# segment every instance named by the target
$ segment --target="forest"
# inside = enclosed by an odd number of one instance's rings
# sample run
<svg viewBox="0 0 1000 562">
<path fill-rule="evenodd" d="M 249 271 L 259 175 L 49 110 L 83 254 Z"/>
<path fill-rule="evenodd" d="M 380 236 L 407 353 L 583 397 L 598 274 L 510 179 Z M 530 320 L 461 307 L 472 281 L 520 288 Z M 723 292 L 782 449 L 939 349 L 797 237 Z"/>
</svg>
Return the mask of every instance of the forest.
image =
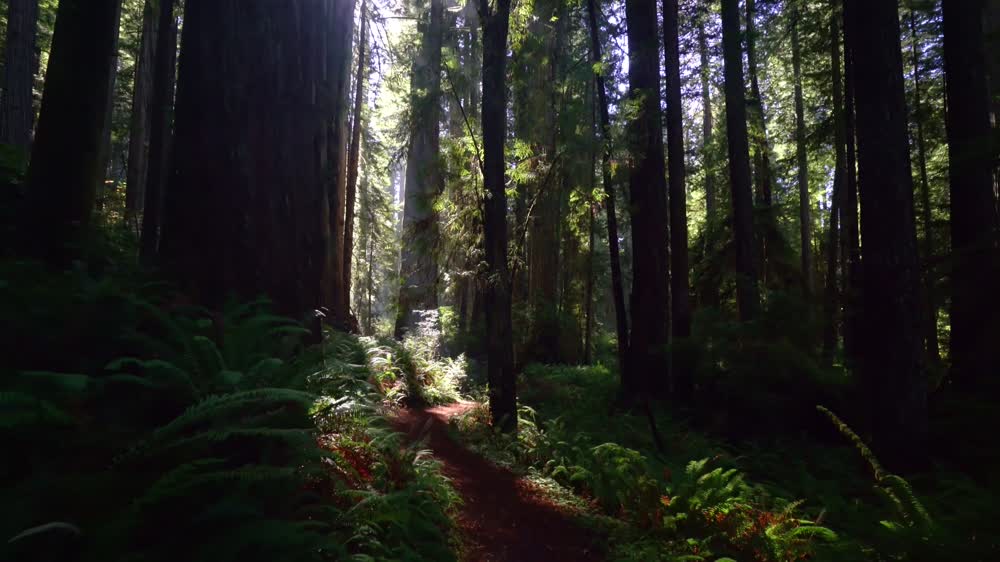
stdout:
<svg viewBox="0 0 1000 562">
<path fill-rule="evenodd" d="M 729 561 L 1000 561 L 1000 170 L 1000 0 L 0 0 L 0 560 L 53 562 L 262 561 Z"/>
</svg>

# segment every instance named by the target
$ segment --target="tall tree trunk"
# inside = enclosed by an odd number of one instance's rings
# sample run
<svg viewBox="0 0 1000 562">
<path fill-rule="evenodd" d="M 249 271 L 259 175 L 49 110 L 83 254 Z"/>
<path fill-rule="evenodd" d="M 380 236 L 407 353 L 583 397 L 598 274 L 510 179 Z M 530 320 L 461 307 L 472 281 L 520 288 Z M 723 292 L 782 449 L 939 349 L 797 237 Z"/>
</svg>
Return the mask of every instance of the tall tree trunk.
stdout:
<svg viewBox="0 0 1000 562">
<path fill-rule="evenodd" d="M 1000 0 L 991 0 L 987 3 L 985 20 L 987 65 L 988 70 L 991 105 L 991 117 L 993 129 L 993 157 L 994 225 L 997 236 L 1000 237 Z"/>
<path fill-rule="evenodd" d="M 801 62 L 801 48 L 799 38 L 799 8 L 795 7 L 792 14 L 791 32 L 794 84 L 794 98 L 796 121 L 796 150 L 798 170 L 800 237 L 801 265 L 804 292 L 807 296 L 812 294 L 813 288 L 813 278 L 811 228 L 811 218 L 810 214 L 811 204 L 808 181 L 809 175 L 806 145 L 806 128 L 804 116 L 804 109 Z"/>
<path fill-rule="evenodd" d="M 995 376 L 1000 368 L 1000 331 L 997 327 L 996 314 L 1000 307 L 997 289 L 1000 284 L 1000 268 L 993 212 L 994 201 L 990 139 L 990 109 L 983 46 L 983 0 L 943 0 L 944 46 L 947 98 L 947 133 L 950 156 L 951 231 L 953 259 L 952 279 L 951 346 L 953 376 L 957 384 L 968 389 L 976 388 Z"/>
<path fill-rule="evenodd" d="M 619 371 L 623 388 L 633 388 L 637 385 L 631 378 L 628 362 L 629 352 L 629 335 L 628 322 L 624 296 L 624 285 L 622 277 L 616 207 L 616 196 L 611 169 L 613 153 L 612 136 L 605 79 L 603 73 L 595 72 L 595 84 L 600 122 L 600 132 L 602 144 L 601 168 L 607 224 L 613 300 L 615 310 Z M 587 0 L 588 25 L 590 34 L 592 63 L 596 65 L 603 62 L 596 11 L 595 0 Z"/>
<path fill-rule="evenodd" d="M 753 203 L 751 187 L 749 153 L 741 44 L 739 4 L 738 0 L 722 0 L 722 11 L 725 87 L 729 164 L 733 211 L 733 233 L 736 252 L 736 277 L 737 299 L 740 319 L 747 322 L 755 317 L 760 306 L 754 250 L 753 221 Z"/>
<path fill-rule="evenodd" d="M 752 98 L 749 102 L 752 133 L 752 140 L 751 147 L 756 168 L 756 191 L 758 203 L 766 207 L 770 207 L 772 203 L 772 176 L 769 147 L 764 110 L 764 104 L 759 81 L 758 59 L 756 45 L 757 32 L 756 27 L 756 0 L 746 0 L 746 46 L 749 78 L 750 78 Z"/>
<path fill-rule="evenodd" d="M 860 353 L 861 325 L 861 315 L 860 290 L 862 282 L 862 258 L 860 247 L 860 234 L 858 208 L 858 178 L 856 136 L 855 88 L 854 53 L 851 37 L 854 28 L 855 8 L 854 3 L 844 0 L 843 5 L 844 39 L 845 93 L 844 115 L 847 148 L 846 153 L 846 192 L 841 213 L 844 230 L 842 257 L 846 266 L 842 292 L 844 303 L 843 335 L 845 355 L 848 363 L 853 365 L 858 362 Z"/>
<path fill-rule="evenodd" d="M 441 190 L 441 178 L 439 170 L 439 145 L 441 53 L 443 38 L 443 0 L 431 0 L 429 21 L 425 26 L 420 55 L 415 59 L 411 80 L 412 136 L 407 154 L 403 231 L 406 242 L 401 251 L 399 306 L 395 329 L 395 337 L 401 337 L 416 326 L 414 311 L 436 309 L 438 273 L 436 250 L 438 235 L 437 213 L 434 209 L 435 200 Z"/>
<path fill-rule="evenodd" d="M 38 0 L 8 0 L 7 31 L 4 56 L 3 93 L 0 103 L 0 143 L 18 147 L 27 156 L 30 149 L 34 120 L 33 97 L 34 78 L 37 71 L 35 51 L 38 25 Z"/>
<path fill-rule="evenodd" d="M 136 58 L 135 72 L 126 179 L 126 211 L 130 220 L 134 220 L 138 213 L 143 209 L 148 171 L 150 135 L 152 90 L 154 81 L 155 52 L 159 27 L 159 20 L 156 8 L 158 4 L 153 0 L 147 0 L 143 12 L 143 23 L 139 51 Z"/>
<path fill-rule="evenodd" d="M 172 156 L 172 126 L 177 66 L 177 50 L 178 26 L 173 0 L 159 0 L 157 6 L 158 29 L 150 108 L 149 158 L 145 188 L 142 230 L 140 241 L 140 260 L 151 264 L 158 254 L 163 219 L 164 196 L 169 180 L 169 166 Z"/>
<path fill-rule="evenodd" d="M 482 115 L 484 167 L 484 186 L 487 198 L 484 205 L 485 256 L 488 270 L 485 289 L 488 353 L 487 369 L 490 409 L 494 423 L 507 432 L 516 431 L 517 425 L 515 373 L 513 367 L 510 281 L 507 263 L 507 200 L 505 190 L 505 164 L 504 151 L 507 111 L 505 73 L 510 12 L 510 0 L 497 0 L 491 10 L 489 0 L 480 0 L 480 18 L 483 26 Z"/>
<path fill-rule="evenodd" d="M 857 81 L 855 85 L 858 110 L 857 129 L 860 170 L 864 264 L 863 324 L 865 331 L 860 341 L 861 372 L 870 404 L 873 440 L 877 452 L 888 460 L 889 465 L 904 469 L 918 466 L 926 459 L 927 417 L 927 377 L 924 369 L 922 300 L 913 206 L 913 180 L 911 174 L 898 13 L 896 2 L 866 2 L 862 16 L 860 0 L 847 0 L 856 17 L 852 17 L 850 38 Z"/>
<path fill-rule="evenodd" d="M 583 363 L 589 366 L 592 362 L 593 303 L 594 275 L 594 248 L 596 224 L 596 215 L 595 206 L 592 201 L 589 206 L 588 229 L 588 241 L 587 274 L 584 299 L 585 311 L 584 354 Z M 592 178 L 594 166 L 596 168 L 596 152 L 592 160 Z M 593 192 L 593 185 L 590 190 Z"/>
<path fill-rule="evenodd" d="M 704 185 L 706 214 L 704 240 L 706 251 L 706 260 L 715 247 L 719 221 L 713 157 L 711 147 L 714 129 L 714 123 L 711 93 L 711 73 L 707 34 L 705 30 L 705 20 L 709 11 L 705 7 L 698 25 L 698 38 L 702 102 L 702 127 L 703 131 L 702 156 L 705 180 Z M 719 287 L 713 275 L 699 286 L 699 296 L 705 306 L 719 306 Z"/>
<path fill-rule="evenodd" d="M 344 271 L 344 290 L 349 297 L 351 290 L 354 241 L 355 207 L 358 180 L 363 121 L 363 114 L 366 84 L 367 68 L 366 52 L 367 42 L 367 17 L 366 12 L 367 0 L 362 0 L 360 12 L 361 25 L 359 33 L 357 70 L 355 79 L 356 87 L 353 111 L 353 118 L 350 151 L 348 161 L 345 226 L 344 237 L 343 267 Z"/>
<path fill-rule="evenodd" d="M 630 337 L 631 364 L 636 368 L 637 386 L 625 389 L 628 394 L 636 395 L 653 391 L 662 395 L 667 387 L 668 358 L 666 352 L 668 342 L 669 286 L 667 282 L 669 273 L 668 234 L 666 223 L 668 217 L 666 175 L 664 159 L 659 97 L 659 55 L 657 31 L 656 5 L 654 0 L 625 0 L 628 33 L 629 79 L 629 97 L 637 108 L 627 126 L 630 159 L 629 190 L 633 245 L 632 329 Z"/>
<path fill-rule="evenodd" d="M 557 84 L 566 28 L 565 1 L 555 0 L 550 3 L 536 3 L 533 7 L 533 21 L 529 25 L 535 34 L 533 40 L 526 41 L 519 51 L 519 73 L 526 88 L 518 93 L 520 110 L 517 115 L 520 137 L 535 146 L 538 154 L 542 154 L 549 169 L 539 172 L 540 180 L 533 187 L 530 208 L 527 256 L 528 270 L 528 296 L 531 313 L 530 355 L 535 361 L 551 363 L 563 360 L 560 353 L 559 274 L 567 259 L 560 251 L 563 174 L 557 155 L 559 145 L 558 114 L 559 91 Z"/>
<path fill-rule="evenodd" d="M 112 136 L 115 108 L 115 94 L 119 64 L 119 42 L 121 10 L 119 5 L 114 25 L 116 31 L 113 35 L 113 42 L 112 53 L 107 62 L 110 66 L 106 96 L 106 104 L 109 109 L 105 114 L 99 158 L 102 168 L 102 172 L 98 186 L 96 201 L 99 210 L 103 209 L 104 204 L 108 194 L 108 181 L 117 182 L 114 167 L 114 149 Z"/>
<path fill-rule="evenodd" d="M 672 337 L 676 339 L 689 338 L 691 330 L 691 311 L 689 277 L 687 206 L 682 98 L 681 93 L 678 9 L 678 0 L 663 0 L 663 18 L 667 109 L 666 113 L 667 147 L 669 170 L 669 210 L 671 274 L 671 305 Z M 692 365 L 678 365 L 672 372 L 671 389 L 677 398 L 684 399 L 689 397 L 693 390 Z"/>
<path fill-rule="evenodd" d="M 841 54 L 841 40 L 839 0 L 833 0 L 830 27 L 832 95 L 834 122 L 835 167 L 832 202 L 830 214 L 828 248 L 826 266 L 822 356 L 826 365 L 831 364 L 837 346 L 837 327 L 839 304 L 839 290 L 837 273 L 838 261 L 838 253 L 841 248 L 840 235 L 840 216 L 844 214 L 846 195 L 847 168 L 846 155 L 846 138 L 847 134 L 845 116 Z M 846 276 L 846 267 L 841 275 Z"/>
<path fill-rule="evenodd" d="M 328 182 L 327 192 L 328 204 L 326 212 L 329 225 L 324 231 L 329 237 L 327 248 L 327 258 L 324 265 L 324 304 L 330 311 L 329 321 L 335 328 L 350 329 L 349 292 L 344 284 L 344 249 L 346 225 L 346 201 L 349 142 L 348 117 L 351 103 L 350 88 L 352 69 L 354 17 L 356 2 L 352 0 L 333 0 L 338 31 L 332 38 L 330 48 L 337 53 L 346 53 L 346 57 L 329 57 L 330 67 L 327 71 L 332 80 L 333 106 L 333 118 L 329 121 L 328 144 Z"/>
<path fill-rule="evenodd" d="M 925 345 L 929 362 L 936 365 L 940 360 L 940 356 L 937 329 L 937 309 L 931 263 L 934 250 L 934 236 L 933 232 L 926 150 L 923 121 L 925 117 L 922 105 L 921 76 L 922 72 L 918 46 L 918 38 L 915 15 L 911 5 L 909 20 L 912 43 L 911 48 L 912 63 L 914 71 L 914 100 L 913 115 L 916 131 L 916 142 L 920 184 L 921 214 L 924 233 L 923 244 L 923 260 L 925 264 L 924 279 L 924 288 L 926 303 L 925 334 Z"/>
<path fill-rule="evenodd" d="M 99 182 L 104 178 L 101 155 L 106 117 L 109 113 L 111 60 L 116 56 L 120 0 L 63 0 L 59 4 L 37 133 L 28 174 L 29 195 L 25 229 L 29 254 L 55 264 L 64 264 L 80 252 L 78 246 L 87 232 Z"/>
<path fill-rule="evenodd" d="M 244 0 L 240 2 L 186 2 L 177 107 L 174 171 L 168 195 L 162 252 L 181 288 L 209 307 L 220 307 L 231 294 L 243 299 L 267 295 L 278 313 L 307 320 L 321 304 L 330 235 L 329 217 L 325 215 L 328 154 L 340 152 L 329 126 L 341 100 L 315 93 L 337 91 L 330 84 L 341 77 L 329 69 L 346 64 L 351 46 L 339 43 L 353 21 L 353 7 L 337 0 Z"/>
</svg>

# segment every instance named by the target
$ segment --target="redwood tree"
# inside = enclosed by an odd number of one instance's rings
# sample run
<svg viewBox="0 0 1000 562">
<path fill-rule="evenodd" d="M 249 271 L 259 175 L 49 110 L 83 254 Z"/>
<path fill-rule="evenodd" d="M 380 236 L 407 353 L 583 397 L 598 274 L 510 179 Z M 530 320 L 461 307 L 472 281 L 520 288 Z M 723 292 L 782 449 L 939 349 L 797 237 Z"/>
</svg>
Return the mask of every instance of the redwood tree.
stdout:
<svg viewBox="0 0 1000 562">
<path fill-rule="evenodd" d="M 862 320 L 863 334 L 859 334 L 860 369 L 867 399 L 875 449 L 893 466 L 905 469 L 921 464 L 926 454 L 925 445 L 927 430 L 927 381 L 923 353 L 921 288 L 913 203 L 913 180 L 911 173 L 898 12 L 896 2 L 866 2 L 846 0 L 851 10 L 856 10 L 850 21 L 850 37 L 856 81 L 858 154 L 864 267 Z"/>
<path fill-rule="evenodd" d="M 993 212 L 994 199 L 990 139 L 990 102 L 987 85 L 982 25 L 984 0 L 943 0 L 944 40 L 947 104 L 947 133 L 950 156 L 951 233 L 953 257 L 951 318 L 953 375 L 956 383 L 967 388 L 974 388 L 996 374 L 1000 364 L 999 332 L 995 316 L 1000 306 L 997 289 L 1000 284 L 1000 268 Z"/>
<path fill-rule="evenodd" d="M 24 234 L 28 236 L 26 247 L 30 254 L 53 263 L 64 263 L 77 254 L 90 221 L 99 182 L 103 179 L 104 163 L 101 159 L 106 120 L 110 110 L 112 61 L 117 55 L 118 24 L 121 0 L 62 0 L 59 4 L 38 126 L 28 176 L 29 195 Z"/>
<path fill-rule="evenodd" d="M 722 18 L 726 109 L 730 183 L 733 212 L 733 235 L 736 254 L 736 275 L 737 301 L 741 321 L 753 320 L 759 307 L 757 275 L 753 253 L 754 244 L 753 227 L 753 207 L 747 126 L 740 25 L 739 0 L 722 0 Z"/>
<path fill-rule="evenodd" d="M 629 79 L 629 97 L 635 108 L 627 125 L 629 159 L 629 191 L 633 246 L 633 283 L 631 299 L 632 327 L 630 338 L 630 363 L 638 380 L 625 381 L 635 385 L 623 390 L 632 395 L 655 390 L 661 393 L 666 389 L 668 330 L 669 289 L 668 283 L 667 192 L 660 111 L 659 48 L 657 29 L 656 5 L 654 0 L 625 0 L 628 33 Z"/>
<path fill-rule="evenodd" d="M 366 11 L 367 1 L 363 0 L 360 9 L 361 25 L 358 38 L 358 59 L 356 64 L 357 70 L 355 78 L 355 93 L 350 150 L 348 159 L 345 226 L 344 237 L 343 265 L 344 273 L 344 291 L 349 297 L 351 290 L 352 264 L 353 261 L 355 205 L 357 194 L 357 188 L 364 116 L 364 104 L 367 81 L 367 61 L 366 57 L 367 41 L 367 16 Z"/>
<path fill-rule="evenodd" d="M 338 41 L 350 25 L 353 7 L 339 0 L 244 0 L 240 2 L 186 2 L 177 102 L 174 171 L 167 197 L 162 254 L 180 286 L 205 305 L 217 307 L 231 294 L 248 299 L 263 293 L 273 301 L 278 312 L 302 319 L 321 306 L 330 237 L 329 213 L 323 211 L 328 200 L 328 153 L 340 150 L 330 135 L 336 104 L 330 82 L 340 76 L 329 69 L 343 65 L 350 54 Z"/>
<path fill-rule="evenodd" d="M 671 317 L 673 338 L 688 338 L 691 331 L 691 312 L 689 278 L 687 207 L 682 98 L 681 92 L 679 35 L 678 26 L 678 0 L 663 0 L 663 23 L 666 78 L 666 98 L 667 104 L 666 119 L 669 172 L 669 194 L 671 279 Z M 678 369 L 672 372 L 672 390 L 680 397 L 685 397 L 693 391 L 690 366 L 678 365 Z"/>
<path fill-rule="evenodd" d="M 37 58 L 35 52 L 38 23 L 38 0 L 9 0 L 7 14 L 7 31 L 4 56 L 4 65 L 2 90 L 4 94 L 0 98 L 0 143 L 16 146 L 27 154 L 30 145 L 34 120 L 33 97 L 34 78 L 37 71 Z"/>
<path fill-rule="evenodd" d="M 483 219 L 485 254 L 487 269 L 484 292 L 487 324 L 487 375 L 489 386 L 489 400 L 492 419 L 505 431 L 516 431 L 517 424 L 515 376 L 513 362 L 510 279 L 507 262 L 508 243 L 504 145 L 506 137 L 506 120 L 507 110 L 505 76 L 510 10 L 510 0 L 496 0 L 491 9 L 489 0 L 480 0 L 479 13 L 483 29 L 482 107 L 484 189 L 486 193 Z"/>
<path fill-rule="evenodd" d="M 800 19 L 801 15 L 799 6 L 792 8 L 791 36 L 793 64 L 794 96 L 796 127 L 795 131 L 799 197 L 800 240 L 801 268 L 804 292 L 809 296 L 813 289 L 812 253 L 811 230 L 811 204 L 808 181 L 809 176 L 804 111 L 801 59 L 801 48 L 799 36 Z"/>
<path fill-rule="evenodd" d="M 600 121 L 599 121 L 602 145 L 602 153 L 601 168 L 607 224 L 612 285 L 612 295 L 615 311 L 618 358 L 618 365 L 623 387 L 627 388 L 634 384 L 626 380 L 630 375 L 628 365 L 629 333 L 622 278 L 616 206 L 616 194 L 612 177 L 611 162 L 613 153 L 612 136 L 605 79 L 602 73 L 595 71 L 595 84 Z M 590 38 L 592 63 L 596 65 L 603 61 L 597 19 L 596 0 L 587 0 L 588 27 Z"/>
<path fill-rule="evenodd" d="M 148 172 L 152 98 L 155 72 L 155 56 L 159 26 L 158 8 L 161 3 L 169 3 L 173 0 L 163 0 L 159 1 L 147 0 L 144 7 L 140 43 L 136 61 L 126 180 L 126 211 L 133 216 L 144 207 L 145 188 Z"/>
<path fill-rule="evenodd" d="M 420 53 L 414 60 L 411 78 L 411 137 L 407 153 L 405 191 L 403 217 L 403 236 L 407 242 L 401 247 L 400 274 L 401 282 L 395 329 L 395 337 L 402 337 L 405 331 L 414 327 L 416 319 L 412 313 L 417 310 L 436 309 L 438 304 L 437 294 L 438 270 L 435 252 L 438 236 L 437 213 L 433 206 L 442 186 L 439 168 L 440 135 L 441 56 L 443 36 L 443 0 L 431 0 L 428 21 L 422 23 L 423 33 Z"/>
<path fill-rule="evenodd" d="M 169 178 L 168 172 L 171 155 L 173 133 L 172 124 L 176 78 L 178 25 L 173 1 L 160 0 L 157 7 L 158 31 L 155 52 L 155 67 L 153 71 L 152 97 L 150 105 L 149 159 L 146 174 L 142 229 L 140 241 L 140 259 L 148 264 L 154 262 L 159 250 L 163 212 L 164 194 Z"/>
</svg>

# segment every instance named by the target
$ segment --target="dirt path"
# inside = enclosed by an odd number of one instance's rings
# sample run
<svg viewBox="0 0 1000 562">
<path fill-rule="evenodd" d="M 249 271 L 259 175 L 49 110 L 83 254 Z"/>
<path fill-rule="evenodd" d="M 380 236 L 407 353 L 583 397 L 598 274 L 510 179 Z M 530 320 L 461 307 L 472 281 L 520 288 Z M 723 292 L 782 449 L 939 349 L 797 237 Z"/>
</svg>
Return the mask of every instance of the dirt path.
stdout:
<svg viewBox="0 0 1000 562">
<path fill-rule="evenodd" d="M 598 548 L 601 538 L 592 531 L 576 524 L 566 513 L 545 500 L 542 493 L 509 471 L 498 467 L 458 444 L 447 433 L 447 419 L 470 409 L 471 403 L 459 403 L 425 410 L 402 410 L 393 423 L 411 439 L 419 439 L 426 425 L 429 433 L 428 445 L 443 465 L 443 471 L 464 501 L 458 520 L 465 547 L 465 559 L 469 562 L 581 562 L 602 560 Z"/>
</svg>

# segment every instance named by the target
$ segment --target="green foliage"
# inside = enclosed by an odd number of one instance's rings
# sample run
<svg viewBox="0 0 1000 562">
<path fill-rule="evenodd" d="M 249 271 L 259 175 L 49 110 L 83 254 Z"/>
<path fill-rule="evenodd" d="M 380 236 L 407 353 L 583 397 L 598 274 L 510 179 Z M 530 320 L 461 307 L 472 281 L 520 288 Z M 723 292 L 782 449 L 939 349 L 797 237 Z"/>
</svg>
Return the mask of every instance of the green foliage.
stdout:
<svg viewBox="0 0 1000 562">
<path fill-rule="evenodd" d="M 489 424 L 488 409 L 483 404 L 452 420 L 452 426 L 466 443 L 501 465 L 527 473 L 532 482 L 556 495 L 556 501 L 588 516 L 611 532 L 611 560 L 713 560 L 727 555 L 739 560 L 790 561 L 816 555 L 838 534 L 798 512 L 801 502 L 784 501 L 759 486 L 750 486 L 737 468 L 706 459 L 688 462 L 683 456 L 704 454 L 712 450 L 689 434 L 673 433 L 674 426 L 660 421 L 677 456 L 667 461 L 653 455 L 643 418 L 629 413 L 609 413 L 606 405 L 614 395 L 615 381 L 601 368 L 546 367 L 530 365 L 523 382 L 524 400 L 540 408 L 523 405 L 519 411 L 519 433 L 515 436 L 495 432 Z M 567 489 L 585 501 L 561 499 Z M 681 471 L 670 470 L 673 466 L 687 467 Z"/>
<path fill-rule="evenodd" d="M 724 317 L 718 309 L 704 309 L 696 313 L 692 336 L 689 340 L 674 342 L 673 349 L 679 361 L 692 366 L 695 373 L 699 406 L 696 415 L 706 416 L 711 427 L 735 438 L 782 436 L 792 428 L 803 430 L 815 426 L 815 412 L 807 404 L 821 402 L 842 404 L 852 381 L 843 370 L 822 366 L 818 355 L 816 318 L 808 304 L 792 294 L 773 292 L 769 297 L 766 308 L 755 321 L 745 323 Z"/>
<path fill-rule="evenodd" d="M 437 313 L 431 313 L 399 342 L 391 338 L 363 338 L 368 356 L 368 363 L 373 373 L 375 383 L 388 400 L 395 404 L 406 404 L 415 406 L 436 405 L 451 403 L 461 399 L 459 390 L 463 382 L 468 365 L 464 355 L 454 358 L 442 356 L 443 339 Z"/>
<path fill-rule="evenodd" d="M 832 411 L 822 406 L 816 406 L 817 410 L 824 414 L 842 435 L 848 439 L 865 460 L 871 469 L 875 480 L 875 491 L 889 510 L 889 516 L 879 521 L 881 527 L 879 551 L 892 553 L 897 557 L 905 559 L 923 559 L 929 549 L 941 552 L 942 530 L 931 517 L 923 502 L 918 498 L 909 482 L 901 476 L 887 472 L 872 452 L 858 435 Z"/>
<path fill-rule="evenodd" d="M 55 314 L 46 307 L 66 303 L 64 317 L 89 317 L 100 305 L 105 319 L 123 333 L 96 330 L 74 361 L 84 368 L 75 373 L 52 370 L 59 362 L 39 360 L 39 354 L 19 358 L 18 366 L 44 365 L 47 370 L 10 369 L 0 382 L 0 434 L 6 450 L 0 465 L 6 499 L 20 508 L 0 514 L 1 558 L 13 560 L 46 559 L 61 553 L 78 560 L 324 560 L 348 558 L 388 560 L 451 560 L 449 509 L 456 499 L 436 464 L 417 449 L 403 447 L 376 410 L 381 397 L 369 383 L 364 349 L 354 337 L 331 333 L 321 348 L 304 349 L 301 338 L 307 331 L 289 320 L 270 314 L 265 303 L 230 304 L 218 314 L 183 305 L 171 306 L 156 289 L 128 290 L 142 285 L 125 278 L 92 279 L 82 269 L 46 278 L 30 263 L 5 268 L 5 299 L 28 294 L 39 298 L 22 326 L 36 336 L 43 334 Z M 127 353 L 110 360 L 102 356 L 116 350 Z M 62 335 L 50 336 L 47 341 L 62 344 Z"/>
</svg>

